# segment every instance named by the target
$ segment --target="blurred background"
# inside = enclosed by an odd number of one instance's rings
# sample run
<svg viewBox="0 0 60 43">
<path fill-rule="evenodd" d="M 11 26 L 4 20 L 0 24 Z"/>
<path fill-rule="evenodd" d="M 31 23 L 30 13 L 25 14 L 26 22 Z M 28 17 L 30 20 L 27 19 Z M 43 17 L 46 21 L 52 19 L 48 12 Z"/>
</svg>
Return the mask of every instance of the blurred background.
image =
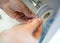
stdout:
<svg viewBox="0 0 60 43">
<path fill-rule="evenodd" d="M 43 21 L 43 33 L 39 43 L 60 43 L 60 40 L 59 42 L 60 39 L 60 35 L 59 37 L 60 33 L 59 35 L 60 31 L 59 33 L 60 29 L 60 0 L 22 0 L 31 10 L 39 16 L 39 19 L 40 17 Z M 0 32 L 3 32 L 1 31 L 6 30 L 16 25 L 21 24 L 21 23 L 10 17 L 1 9 L 0 10 Z"/>
</svg>

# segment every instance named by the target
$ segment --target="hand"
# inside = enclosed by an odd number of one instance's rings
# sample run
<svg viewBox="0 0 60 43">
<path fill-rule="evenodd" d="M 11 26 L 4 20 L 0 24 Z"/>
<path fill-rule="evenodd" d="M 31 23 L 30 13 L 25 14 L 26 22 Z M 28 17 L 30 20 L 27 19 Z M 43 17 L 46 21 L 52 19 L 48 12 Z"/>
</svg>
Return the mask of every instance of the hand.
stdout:
<svg viewBox="0 0 60 43">
<path fill-rule="evenodd" d="M 14 18 L 19 21 L 23 21 L 21 22 L 26 23 L 30 20 L 36 17 L 37 17 L 26 5 L 21 1 L 23 0 L 5 0 L 7 1 L 3 0 L 6 2 L 4 3 L 3 3 L 1 8 L 10 16 L 13 18 Z"/>
<path fill-rule="evenodd" d="M 42 27 L 42 23 L 41 19 L 38 18 L 34 20 L 30 23 L 22 25 L 19 25 L 14 27 L 9 30 L 2 32 L 0 36 L 1 38 L 0 38 L 2 41 L 2 43 L 38 43 L 40 38 L 42 34 L 42 30 L 43 32 Z M 1 37 L 1 36 L 2 36 L 3 37 Z"/>
</svg>

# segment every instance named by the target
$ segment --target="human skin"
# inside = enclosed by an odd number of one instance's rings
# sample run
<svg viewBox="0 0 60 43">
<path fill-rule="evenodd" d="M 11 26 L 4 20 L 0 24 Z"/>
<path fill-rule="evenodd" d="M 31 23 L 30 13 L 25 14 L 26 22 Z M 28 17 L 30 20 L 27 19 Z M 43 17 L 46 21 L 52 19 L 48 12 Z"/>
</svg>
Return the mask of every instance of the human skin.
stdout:
<svg viewBox="0 0 60 43">
<path fill-rule="evenodd" d="M 31 11 L 22 1 L 23 0 L 0 0 L 0 8 L 4 10 L 9 16 L 23 23 L 26 23 L 32 19 L 37 18 L 36 14 Z"/>
<path fill-rule="evenodd" d="M 4 10 L 8 15 L 15 19 L 24 23 L 27 23 L 25 24 L 24 24 L 12 27 L 11 29 L 4 31 L 0 33 L 0 43 L 38 43 L 43 31 L 42 28 L 42 20 L 38 18 L 35 17 L 37 17 L 25 4 L 20 0 L 0 0 L 0 8 Z M 29 23 L 29 21 L 30 21 L 30 22 Z"/>
<path fill-rule="evenodd" d="M 8 30 L 4 31 L 0 33 L 0 43 L 38 43 L 43 31 L 42 28 L 42 20 L 38 18 L 29 23 L 21 25 L 15 26 Z"/>
</svg>

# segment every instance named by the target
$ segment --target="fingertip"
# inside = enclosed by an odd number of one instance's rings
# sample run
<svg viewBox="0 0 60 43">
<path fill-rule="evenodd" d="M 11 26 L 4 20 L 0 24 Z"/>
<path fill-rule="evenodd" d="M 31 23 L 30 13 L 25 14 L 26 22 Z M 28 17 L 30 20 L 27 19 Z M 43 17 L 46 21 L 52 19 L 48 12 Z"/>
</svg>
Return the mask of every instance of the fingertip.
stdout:
<svg viewBox="0 0 60 43">
<path fill-rule="evenodd" d="M 36 20 L 37 22 L 42 24 L 43 23 L 42 19 L 38 18 Z"/>
</svg>

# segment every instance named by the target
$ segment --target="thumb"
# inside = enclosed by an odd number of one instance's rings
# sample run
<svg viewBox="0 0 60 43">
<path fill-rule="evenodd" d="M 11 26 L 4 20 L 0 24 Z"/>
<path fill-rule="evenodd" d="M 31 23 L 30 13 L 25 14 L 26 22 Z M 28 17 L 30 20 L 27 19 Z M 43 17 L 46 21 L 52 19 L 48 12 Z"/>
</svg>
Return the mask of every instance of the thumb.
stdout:
<svg viewBox="0 0 60 43">
<path fill-rule="evenodd" d="M 36 28 L 42 24 L 42 20 L 38 18 L 32 21 L 32 22 L 25 25 L 24 26 L 28 31 L 32 33 L 35 29 L 38 29 Z"/>
<path fill-rule="evenodd" d="M 30 33 L 32 33 L 32 34 L 35 39 L 39 39 L 42 34 L 42 30 L 43 32 L 42 27 L 42 20 L 38 18 L 36 19 L 32 22 L 29 24 L 25 25 L 25 26 Z"/>
</svg>

